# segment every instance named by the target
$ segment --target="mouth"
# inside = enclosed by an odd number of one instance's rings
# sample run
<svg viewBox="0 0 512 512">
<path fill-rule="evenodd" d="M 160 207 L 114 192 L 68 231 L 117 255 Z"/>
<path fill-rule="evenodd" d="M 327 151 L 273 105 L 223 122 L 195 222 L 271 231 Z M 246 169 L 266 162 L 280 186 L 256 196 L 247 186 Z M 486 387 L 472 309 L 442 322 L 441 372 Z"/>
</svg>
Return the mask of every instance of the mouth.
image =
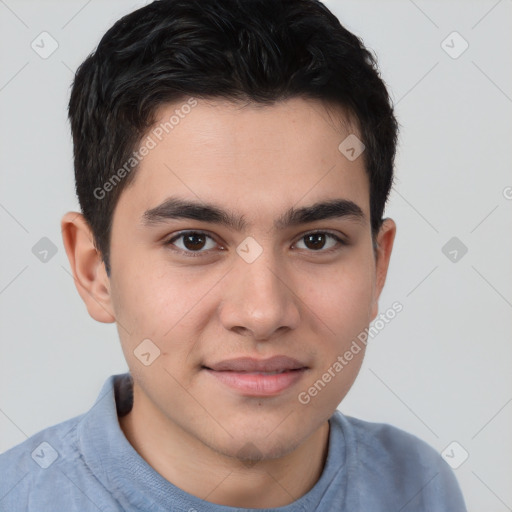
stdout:
<svg viewBox="0 0 512 512">
<path fill-rule="evenodd" d="M 203 365 L 202 369 L 224 385 L 246 396 L 274 396 L 284 392 L 296 384 L 309 369 L 306 365 L 295 359 L 284 356 L 276 356 L 268 359 L 260 360 L 252 358 L 240 358 L 222 361 L 207 365 Z"/>
</svg>

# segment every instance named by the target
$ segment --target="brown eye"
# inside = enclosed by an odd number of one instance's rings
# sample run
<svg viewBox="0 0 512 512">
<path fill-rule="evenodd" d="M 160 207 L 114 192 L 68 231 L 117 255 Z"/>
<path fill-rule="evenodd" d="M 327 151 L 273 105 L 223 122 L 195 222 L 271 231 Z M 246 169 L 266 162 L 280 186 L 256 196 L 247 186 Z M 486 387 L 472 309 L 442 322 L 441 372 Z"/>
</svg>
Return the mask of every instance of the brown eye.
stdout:
<svg viewBox="0 0 512 512">
<path fill-rule="evenodd" d="M 206 242 L 206 237 L 204 234 L 196 233 L 192 233 L 183 236 L 183 244 L 187 249 L 195 251 L 195 250 L 199 250 L 203 248 Z"/>
<path fill-rule="evenodd" d="M 324 247 L 326 240 L 325 234 L 319 233 L 315 233 L 304 236 L 305 244 L 309 249 L 316 250 L 322 249 Z"/>
<path fill-rule="evenodd" d="M 346 243 L 339 237 L 331 233 L 325 232 L 315 232 L 304 235 L 300 240 L 297 245 L 303 243 L 305 247 L 297 247 L 301 249 L 306 249 L 310 251 L 327 252 L 331 249 L 335 249 L 337 245 L 346 245 Z"/>
<path fill-rule="evenodd" d="M 187 232 L 183 232 L 174 237 L 167 242 L 166 245 L 173 245 L 185 253 L 204 253 L 213 248 L 217 245 L 212 237 L 202 232 L 189 231 Z"/>
</svg>

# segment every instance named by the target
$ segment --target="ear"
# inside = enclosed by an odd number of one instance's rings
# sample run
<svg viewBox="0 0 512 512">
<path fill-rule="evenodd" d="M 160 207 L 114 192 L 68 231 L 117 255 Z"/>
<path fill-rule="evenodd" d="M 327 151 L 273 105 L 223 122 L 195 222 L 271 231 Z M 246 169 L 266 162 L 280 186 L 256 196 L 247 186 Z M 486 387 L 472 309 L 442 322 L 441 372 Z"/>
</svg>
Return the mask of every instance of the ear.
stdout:
<svg viewBox="0 0 512 512">
<path fill-rule="evenodd" d="M 111 300 L 110 287 L 110 280 L 107 275 L 101 255 L 94 245 L 92 232 L 83 215 L 77 212 L 67 212 L 61 220 L 61 227 L 64 245 L 70 265 L 77 290 L 85 304 L 91 317 L 100 322 L 107 323 L 115 322 Z"/>
<path fill-rule="evenodd" d="M 377 316 L 378 312 L 378 301 L 386 280 L 391 254 L 396 233 L 396 224 L 392 219 L 388 218 L 384 220 L 377 236 L 376 263 L 376 279 L 374 291 L 374 295 L 371 314 L 371 318 L 372 322 Z"/>
</svg>

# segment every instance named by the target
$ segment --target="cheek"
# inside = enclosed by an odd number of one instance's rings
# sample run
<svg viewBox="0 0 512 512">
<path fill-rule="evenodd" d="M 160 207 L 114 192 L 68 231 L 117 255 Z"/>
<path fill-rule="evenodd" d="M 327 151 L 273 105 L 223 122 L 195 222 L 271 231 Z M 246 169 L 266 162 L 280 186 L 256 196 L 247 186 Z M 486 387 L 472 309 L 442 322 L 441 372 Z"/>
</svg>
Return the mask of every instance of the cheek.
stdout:
<svg viewBox="0 0 512 512">
<path fill-rule="evenodd" d="M 351 265 L 344 265 L 308 275 L 307 285 L 304 289 L 304 294 L 307 298 L 306 303 L 336 339 L 348 339 L 367 327 L 371 319 L 371 307 L 373 300 L 373 270 L 370 264 L 365 263 L 361 259 L 359 264 Z"/>
<path fill-rule="evenodd" d="M 220 277 L 213 271 L 199 273 L 181 272 L 175 268 L 171 270 L 169 266 L 155 263 L 135 266 L 123 273 L 123 279 L 112 287 L 112 296 L 120 337 L 126 357 L 133 358 L 133 351 L 142 340 L 150 338 L 160 349 L 163 357 L 172 345 L 173 362 L 178 368 L 186 357 L 197 335 L 210 319 L 214 306 L 209 299 L 209 291 L 214 289 Z"/>
<path fill-rule="evenodd" d="M 373 297 L 371 279 L 368 275 L 368 269 L 361 268 L 358 272 L 354 269 L 350 272 L 340 271 L 328 278 L 314 280 L 315 286 L 309 286 L 311 291 L 309 302 L 314 316 L 320 319 L 318 323 L 322 333 L 315 338 L 317 362 L 315 370 L 297 396 L 298 403 L 316 417 L 330 416 L 346 395 L 355 381 L 363 362 L 366 346 L 358 337 L 369 326 L 371 305 Z"/>
<path fill-rule="evenodd" d="M 115 306 L 116 318 L 129 324 L 130 331 L 150 329 L 146 334 L 161 335 L 171 328 L 174 321 L 185 315 L 186 312 L 197 299 L 196 295 L 201 292 L 192 281 L 175 270 L 174 271 L 162 261 L 149 261 L 147 257 L 139 257 L 135 256 L 120 263 L 122 270 L 121 279 L 116 279 L 115 284 L 112 288 L 113 299 Z"/>
</svg>

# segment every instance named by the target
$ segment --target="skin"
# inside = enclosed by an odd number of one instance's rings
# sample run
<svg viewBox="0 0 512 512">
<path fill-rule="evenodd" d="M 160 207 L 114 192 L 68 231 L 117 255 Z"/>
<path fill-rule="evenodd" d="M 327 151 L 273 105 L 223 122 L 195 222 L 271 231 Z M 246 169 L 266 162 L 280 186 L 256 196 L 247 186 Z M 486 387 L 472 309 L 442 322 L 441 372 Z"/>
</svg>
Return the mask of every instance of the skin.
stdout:
<svg viewBox="0 0 512 512">
<path fill-rule="evenodd" d="M 296 398 L 324 374 L 378 314 L 378 300 L 384 285 L 396 230 L 394 221 L 386 218 L 377 237 L 378 251 L 374 251 L 370 229 L 369 184 L 362 157 L 350 162 L 337 148 L 350 133 L 358 134 L 338 108 L 334 117 L 321 101 L 296 98 L 267 106 L 241 105 L 222 100 L 203 100 L 142 160 L 134 182 L 122 192 L 114 213 L 111 243 L 111 277 L 107 276 L 100 254 L 96 251 L 89 227 L 81 215 L 71 211 L 62 218 L 63 240 L 78 290 L 91 316 L 99 322 L 117 322 L 120 340 L 134 383 L 134 407 L 120 422 L 121 430 L 140 455 L 161 475 L 180 488 L 207 501 L 228 506 L 257 508 L 285 506 L 308 492 L 320 477 L 328 450 L 329 419 L 354 382 L 361 365 L 364 349 L 305 406 Z M 226 386 L 203 369 L 203 365 L 242 356 L 261 359 L 283 354 L 300 360 L 308 368 L 296 384 L 275 396 L 247 396 Z M 204 221 L 174 219 L 148 227 L 142 223 L 142 214 L 172 195 L 189 200 L 204 201 L 243 216 L 248 225 L 240 231 Z M 331 199 L 350 199 L 364 211 L 363 221 L 348 217 L 328 219 L 277 230 L 272 224 L 287 210 Z M 182 237 L 169 246 L 164 243 L 182 230 L 202 230 L 211 236 L 197 258 L 179 253 L 188 249 Z M 147 367 L 133 353 L 143 339 L 151 339 L 161 354 Z M 245 261 L 235 250 L 250 235 L 264 250 L 252 264 Z M 349 242 L 344 246 L 327 236 L 320 251 L 303 237 L 313 229 L 336 234 Z M 158 111 L 158 122 L 168 120 L 178 105 L 165 105 Z"/>
</svg>

